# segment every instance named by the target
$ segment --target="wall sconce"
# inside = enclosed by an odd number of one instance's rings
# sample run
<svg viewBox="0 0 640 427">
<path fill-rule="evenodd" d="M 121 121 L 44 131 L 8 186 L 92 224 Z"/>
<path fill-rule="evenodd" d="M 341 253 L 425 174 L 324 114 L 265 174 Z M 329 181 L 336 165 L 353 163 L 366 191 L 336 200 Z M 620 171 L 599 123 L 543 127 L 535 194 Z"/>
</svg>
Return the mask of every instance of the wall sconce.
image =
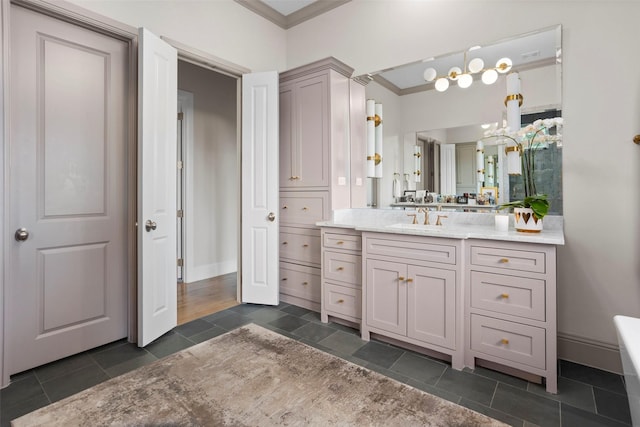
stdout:
<svg viewBox="0 0 640 427">
<path fill-rule="evenodd" d="M 486 173 L 485 186 L 491 187 L 495 186 L 495 161 L 494 156 L 488 156 L 487 159 L 486 166 L 487 164 Z"/>
<path fill-rule="evenodd" d="M 414 160 L 414 180 L 416 183 L 421 181 L 421 173 L 422 175 L 421 166 L 421 159 L 422 155 L 421 152 L 421 148 L 419 145 L 415 145 L 414 148 L 414 154 L 413 152 Z"/>
<path fill-rule="evenodd" d="M 482 73 L 482 82 L 487 85 L 495 83 L 497 81 L 499 74 L 503 74 L 509 72 L 512 67 L 512 61 L 506 57 L 498 60 L 495 67 L 489 68 L 484 68 L 484 61 L 480 58 L 473 58 L 467 65 L 467 52 L 464 52 L 464 59 L 463 68 L 457 67 L 451 67 L 446 76 L 438 76 L 437 71 L 433 67 L 427 68 L 424 72 L 423 77 L 425 81 L 430 82 L 435 81 L 435 89 L 440 92 L 446 91 L 450 85 L 449 81 L 457 82 L 459 87 L 463 88 L 467 88 L 471 86 L 473 82 L 473 74 Z"/>
<path fill-rule="evenodd" d="M 382 178 L 382 155 L 383 137 L 382 114 L 382 104 L 376 104 L 374 100 L 370 99 L 366 102 L 367 125 L 367 177 Z"/>
<path fill-rule="evenodd" d="M 507 109 L 507 126 L 513 132 L 518 132 L 521 128 L 521 106 L 523 102 L 523 97 L 520 92 L 521 88 L 521 83 L 517 72 L 508 74 L 506 79 L 507 93 L 505 100 L 505 105 Z M 508 140 L 505 150 L 507 157 L 507 172 L 511 175 L 521 175 L 522 173 L 520 156 L 522 155 L 519 148 L 514 141 Z"/>
<path fill-rule="evenodd" d="M 477 183 L 481 183 L 485 181 L 484 155 L 484 143 L 479 139 L 476 146 L 476 156 L 477 178 Z"/>
</svg>

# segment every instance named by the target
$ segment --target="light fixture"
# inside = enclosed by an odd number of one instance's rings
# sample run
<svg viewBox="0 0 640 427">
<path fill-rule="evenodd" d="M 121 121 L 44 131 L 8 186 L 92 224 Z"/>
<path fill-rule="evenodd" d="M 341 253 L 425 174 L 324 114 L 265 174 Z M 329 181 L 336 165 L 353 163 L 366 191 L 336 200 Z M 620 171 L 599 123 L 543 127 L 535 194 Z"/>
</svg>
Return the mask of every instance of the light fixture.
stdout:
<svg viewBox="0 0 640 427">
<path fill-rule="evenodd" d="M 414 160 L 414 181 L 416 182 L 420 182 L 422 173 L 421 168 L 421 159 L 422 155 L 421 152 L 421 148 L 419 145 L 415 145 L 414 148 L 414 154 L 413 152 Z"/>
<path fill-rule="evenodd" d="M 465 50 L 463 68 L 455 66 L 450 68 L 446 76 L 439 76 L 435 68 L 431 67 L 426 69 L 423 74 L 424 80 L 428 82 L 435 81 L 435 90 L 443 92 L 449 88 L 451 80 L 457 82 L 459 87 L 466 88 L 472 86 L 474 74 L 482 73 L 482 82 L 488 85 L 496 82 L 500 74 L 506 73 L 511 70 L 513 63 L 509 58 L 503 57 L 497 61 L 495 67 L 489 68 L 484 68 L 484 61 L 478 57 L 473 58 L 467 64 L 467 53 Z M 477 49 L 479 47 L 469 48 L 469 52 Z"/>
<path fill-rule="evenodd" d="M 383 143 L 382 108 L 382 104 L 376 103 L 374 99 L 369 99 L 366 104 L 367 124 L 367 177 L 382 178 L 382 149 Z"/>
</svg>

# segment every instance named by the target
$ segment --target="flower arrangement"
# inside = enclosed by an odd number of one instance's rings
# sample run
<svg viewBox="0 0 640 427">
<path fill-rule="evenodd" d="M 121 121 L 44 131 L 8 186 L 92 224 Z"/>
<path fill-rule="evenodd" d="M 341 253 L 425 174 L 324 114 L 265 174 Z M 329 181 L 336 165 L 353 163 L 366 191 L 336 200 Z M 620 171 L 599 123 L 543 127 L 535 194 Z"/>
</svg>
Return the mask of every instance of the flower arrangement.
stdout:
<svg viewBox="0 0 640 427">
<path fill-rule="evenodd" d="M 531 208 L 536 217 L 542 219 L 547 213 L 549 209 L 549 204 L 546 194 L 538 194 L 536 187 L 534 176 L 535 168 L 535 151 L 546 146 L 548 143 L 560 142 L 562 138 L 560 130 L 563 124 L 563 119 L 559 117 L 547 119 L 539 119 L 528 125 L 520 129 L 514 133 L 507 127 L 487 131 L 484 136 L 487 138 L 492 137 L 511 140 L 515 143 L 521 158 L 525 198 L 523 200 L 508 202 L 503 204 L 498 208 L 517 207 Z M 556 127 L 558 131 L 553 135 L 549 134 L 549 129 Z"/>
</svg>

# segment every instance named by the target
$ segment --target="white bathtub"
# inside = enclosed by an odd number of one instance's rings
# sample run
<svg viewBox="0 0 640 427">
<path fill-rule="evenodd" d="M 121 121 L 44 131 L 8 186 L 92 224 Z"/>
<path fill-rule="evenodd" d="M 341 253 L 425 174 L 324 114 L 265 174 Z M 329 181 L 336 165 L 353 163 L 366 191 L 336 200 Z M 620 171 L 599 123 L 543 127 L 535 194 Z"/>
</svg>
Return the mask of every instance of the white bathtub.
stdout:
<svg viewBox="0 0 640 427">
<path fill-rule="evenodd" d="M 623 367 L 633 426 L 640 427 L 640 380 L 639 376 L 640 372 L 640 319 L 618 315 L 614 317 L 614 322 L 617 330 L 620 347 L 620 351 Z"/>
</svg>

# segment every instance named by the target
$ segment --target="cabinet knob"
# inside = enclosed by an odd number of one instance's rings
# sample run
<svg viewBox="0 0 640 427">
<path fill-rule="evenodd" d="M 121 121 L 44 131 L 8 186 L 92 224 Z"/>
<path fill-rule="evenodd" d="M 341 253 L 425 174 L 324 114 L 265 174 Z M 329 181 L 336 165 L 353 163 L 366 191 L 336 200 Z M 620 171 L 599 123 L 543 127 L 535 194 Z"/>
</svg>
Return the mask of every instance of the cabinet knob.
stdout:
<svg viewBox="0 0 640 427">
<path fill-rule="evenodd" d="M 400 281 L 404 281 L 405 279 L 405 277 L 401 276 L 399 276 L 398 279 Z"/>
<path fill-rule="evenodd" d="M 341 266 L 337 268 L 337 271 L 343 271 L 344 269 L 345 268 Z"/>
<path fill-rule="evenodd" d="M 501 341 L 501 342 L 503 345 L 507 345 L 509 344 L 509 340 L 505 338 L 504 337 Z"/>
<path fill-rule="evenodd" d="M 304 286 L 307 286 L 308 284 L 308 282 L 304 281 L 306 282 L 302 282 L 303 287 Z"/>
<path fill-rule="evenodd" d="M 284 210 L 288 209 L 288 207 L 289 206 L 285 205 L 281 208 Z"/>
<path fill-rule="evenodd" d="M 285 241 L 281 243 L 284 245 L 287 245 L 288 243 L 289 242 Z"/>
<path fill-rule="evenodd" d="M 303 211 L 307 211 L 308 209 L 306 206 L 302 208 Z"/>
<path fill-rule="evenodd" d="M 502 299 L 507 299 L 509 298 L 509 294 L 505 293 L 502 293 L 501 296 Z"/>
<path fill-rule="evenodd" d="M 413 282 L 413 278 L 407 278 L 406 281 L 407 283 L 411 283 Z"/>
<path fill-rule="evenodd" d="M 306 248 L 306 247 L 310 246 L 307 244 L 303 244 L 302 246 Z"/>
<path fill-rule="evenodd" d="M 339 304 L 341 304 L 345 302 L 343 301 L 345 300 L 341 299 L 336 302 Z"/>
<path fill-rule="evenodd" d="M 509 261 L 509 259 L 507 258 L 502 258 L 498 261 L 501 263 L 508 263 Z"/>
<path fill-rule="evenodd" d="M 287 281 L 287 280 L 286 276 L 285 278 L 280 279 L 283 281 Z"/>
<path fill-rule="evenodd" d="M 344 241 L 338 241 L 336 242 L 339 246 L 340 245 L 344 244 Z"/>
</svg>

